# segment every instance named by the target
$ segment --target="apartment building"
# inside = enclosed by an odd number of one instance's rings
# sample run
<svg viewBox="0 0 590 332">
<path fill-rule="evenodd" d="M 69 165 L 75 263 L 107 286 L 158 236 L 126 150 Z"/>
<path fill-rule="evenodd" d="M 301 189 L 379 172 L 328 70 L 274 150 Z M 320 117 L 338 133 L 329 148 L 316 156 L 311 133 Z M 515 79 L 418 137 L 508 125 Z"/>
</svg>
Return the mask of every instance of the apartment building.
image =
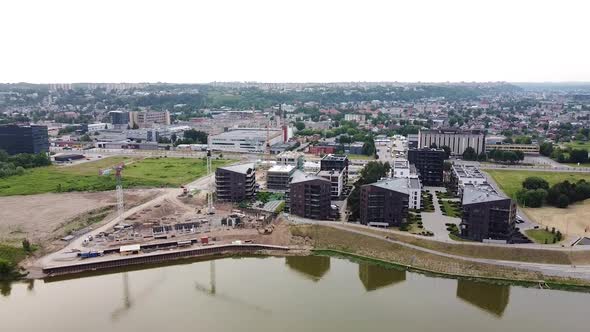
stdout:
<svg viewBox="0 0 590 332">
<path fill-rule="evenodd" d="M 320 162 L 320 171 L 326 171 L 337 170 L 341 172 L 343 177 L 343 187 L 346 188 L 348 184 L 348 175 L 349 161 L 346 155 L 338 155 L 330 154 L 323 157 Z"/>
<path fill-rule="evenodd" d="M 344 177 L 344 173 L 338 170 L 324 170 L 317 173 L 317 175 L 330 181 L 331 185 L 331 199 L 336 200 L 340 198 L 343 194 L 344 188 L 344 183 L 343 179 Z"/>
<path fill-rule="evenodd" d="M 372 226 L 383 227 L 398 226 L 407 221 L 408 213 L 408 209 L 419 208 L 420 204 L 420 195 L 421 187 L 418 179 L 398 178 L 400 179 L 386 179 L 374 183 L 361 186 L 360 205 L 360 220 L 362 224 Z"/>
<path fill-rule="evenodd" d="M 301 171 L 296 170 L 293 175 L 289 188 L 288 194 L 289 200 L 290 212 L 295 215 L 306 218 L 325 220 L 332 218 L 331 199 L 331 185 L 330 181 L 324 178 L 314 175 L 307 174 Z"/>
<path fill-rule="evenodd" d="M 290 182 L 294 172 L 296 170 L 295 166 L 289 165 L 276 165 L 267 170 L 267 177 L 266 181 L 267 185 L 267 189 L 271 190 L 282 191 L 287 191 L 289 187 Z"/>
<path fill-rule="evenodd" d="M 224 201 L 239 202 L 243 200 L 253 199 L 256 194 L 256 186 L 255 167 L 253 163 L 239 165 L 222 167 L 217 168 L 215 174 L 217 200 Z"/>
<path fill-rule="evenodd" d="M 420 181 L 425 186 L 441 186 L 443 183 L 443 168 L 446 155 L 443 149 L 438 149 L 422 148 L 420 149 L 412 149 L 408 150 L 408 161 L 416 167 Z"/>
<path fill-rule="evenodd" d="M 22 153 L 45 153 L 49 152 L 49 143 L 47 126 L 29 125 L 24 126 L 16 125 L 0 125 L 0 150 L 3 150 L 11 155 Z"/>
</svg>

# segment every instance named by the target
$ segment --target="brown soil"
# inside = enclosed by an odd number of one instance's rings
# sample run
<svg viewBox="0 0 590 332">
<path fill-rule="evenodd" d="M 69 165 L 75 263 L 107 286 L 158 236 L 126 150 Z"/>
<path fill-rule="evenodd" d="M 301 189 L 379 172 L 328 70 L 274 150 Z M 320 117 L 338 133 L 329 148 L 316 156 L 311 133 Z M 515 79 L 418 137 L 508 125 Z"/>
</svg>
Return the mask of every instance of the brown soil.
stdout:
<svg viewBox="0 0 590 332">
<path fill-rule="evenodd" d="M 590 199 L 583 202 L 570 205 L 568 208 L 564 209 L 553 207 L 531 208 L 525 208 L 524 210 L 527 216 L 537 223 L 550 228 L 554 227 L 564 234 L 568 235 L 585 236 L 590 236 Z"/>
<path fill-rule="evenodd" d="M 58 238 L 64 235 L 64 228 L 68 228 L 70 222 L 78 221 L 91 211 L 115 205 L 115 194 L 112 190 L 108 192 L 84 193 L 52 193 L 36 195 L 0 197 L 0 243 L 18 244 L 26 237 L 33 243 L 43 247 Z M 161 191 L 145 189 L 141 190 L 125 190 L 125 206 L 133 206 L 156 196 Z"/>
</svg>

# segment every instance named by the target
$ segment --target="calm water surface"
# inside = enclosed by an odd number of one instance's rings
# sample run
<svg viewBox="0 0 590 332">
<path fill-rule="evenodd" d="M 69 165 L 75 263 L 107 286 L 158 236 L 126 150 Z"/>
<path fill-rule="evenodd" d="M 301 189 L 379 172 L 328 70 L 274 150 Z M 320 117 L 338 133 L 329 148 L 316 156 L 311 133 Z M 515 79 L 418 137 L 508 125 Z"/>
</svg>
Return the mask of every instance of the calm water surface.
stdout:
<svg viewBox="0 0 590 332">
<path fill-rule="evenodd" d="M 57 281 L 40 281 L 0 285 L 0 331 L 282 331 L 559 331 L 590 331 L 590 294 L 493 285 L 486 283 L 437 278 L 340 259 L 324 257 L 271 258 L 230 258 L 128 272 Z"/>
</svg>

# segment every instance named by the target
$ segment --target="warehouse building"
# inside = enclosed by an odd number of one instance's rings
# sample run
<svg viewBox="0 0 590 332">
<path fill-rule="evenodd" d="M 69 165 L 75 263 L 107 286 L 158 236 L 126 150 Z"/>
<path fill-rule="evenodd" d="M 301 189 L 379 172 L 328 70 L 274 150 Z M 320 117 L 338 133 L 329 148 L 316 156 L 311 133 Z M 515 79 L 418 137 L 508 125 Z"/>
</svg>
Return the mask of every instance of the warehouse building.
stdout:
<svg viewBox="0 0 590 332">
<path fill-rule="evenodd" d="M 212 150 L 235 152 L 252 152 L 261 153 L 266 151 L 267 145 L 270 146 L 276 143 L 283 143 L 283 135 L 281 130 L 277 129 L 271 129 L 267 130 L 262 128 L 250 129 L 245 129 L 241 128 L 221 133 L 217 135 L 209 135 L 209 145 Z"/>
<path fill-rule="evenodd" d="M 22 126 L 18 125 L 0 125 L 0 150 L 6 151 L 9 155 L 13 155 L 21 153 L 28 153 L 30 154 L 45 153 L 49 152 L 49 143 L 47 126 L 31 125 Z"/>
<path fill-rule="evenodd" d="M 224 201 L 238 202 L 254 198 L 256 194 L 256 186 L 255 167 L 253 163 L 239 165 L 222 167 L 217 168 L 215 174 L 217 200 Z"/>
<path fill-rule="evenodd" d="M 479 154 L 486 151 L 485 145 L 486 141 L 485 132 L 478 130 L 441 129 L 432 129 L 428 130 L 420 130 L 418 140 L 419 144 L 418 148 L 430 148 L 433 144 L 440 148 L 444 146 L 450 147 L 451 155 L 462 155 L 467 147 L 472 147 L 478 155 Z"/>
</svg>

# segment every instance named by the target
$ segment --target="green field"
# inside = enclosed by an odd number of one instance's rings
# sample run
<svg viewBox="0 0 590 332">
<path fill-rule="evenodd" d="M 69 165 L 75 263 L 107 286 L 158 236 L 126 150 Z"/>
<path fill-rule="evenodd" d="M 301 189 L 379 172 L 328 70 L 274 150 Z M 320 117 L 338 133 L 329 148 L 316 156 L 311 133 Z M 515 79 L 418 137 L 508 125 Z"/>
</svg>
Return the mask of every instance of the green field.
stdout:
<svg viewBox="0 0 590 332">
<path fill-rule="evenodd" d="M 552 244 L 557 242 L 557 239 L 556 234 L 553 233 L 544 229 L 531 229 L 525 231 L 526 235 L 534 241 L 534 242 L 542 244 Z"/>
<path fill-rule="evenodd" d="M 371 156 L 359 154 L 348 154 L 347 156 L 349 160 L 375 160 L 375 158 L 372 154 Z"/>
<path fill-rule="evenodd" d="M 123 161 L 127 163 L 123 172 L 123 186 L 127 188 L 138 187 L 176 187 L 189 182 L 205 175 L 206 171 L 206 161 L 201 159 L 185 158 L 149 158 L 143 159 L 120 157 L 111 157 L 97 161 L 84 163 L 68 167 L 51 166 L 26 170 L 24 175 L 0 179 L 0 196 L 25 195 L 54 192 L 87 191 L 99 191 L 112 190 L 116 187 L 114 175 L 104 176 L 98 176 L 99 169 L 109 168 Z M 232 160 L 212 160 L 213 168 L 229 164 Z"/>
<path fill-rule="evenodd" d="M 522 183 L 526 178 L 531 176 L 540 177 L 546 180 L 550 185 L 567 180 L 571 182 L 575 182 L 581 179 L 585 179 L 586 181 L 590 181 L 590 173 L 559 172 L 543 171 L 511 170 L 485 170 L 498 184 L 505 194 L 514 199 L 516 192 L 522 188 Z"/>
<path fill-rule="evenodd" d="M 589 151 L 590 151 L 590 141 L 583 142 L 581 141 L 576 141 L 572 142 L 569 142 L 563 143 L 565 146 L 570 147 L 573 149 L 585 149 Z"/>
<path fill-rule="evenodd" d="M 456 203 L 454 204 L 447 200 L 441 200 L 441 208 L 443 212 L 444 215 L 451 217 L 457 218 L 461 218 L 461 214 L 462 214 L 459 208 L 458 208 L 454 206 L 458 204 Z"/>
</svg>

